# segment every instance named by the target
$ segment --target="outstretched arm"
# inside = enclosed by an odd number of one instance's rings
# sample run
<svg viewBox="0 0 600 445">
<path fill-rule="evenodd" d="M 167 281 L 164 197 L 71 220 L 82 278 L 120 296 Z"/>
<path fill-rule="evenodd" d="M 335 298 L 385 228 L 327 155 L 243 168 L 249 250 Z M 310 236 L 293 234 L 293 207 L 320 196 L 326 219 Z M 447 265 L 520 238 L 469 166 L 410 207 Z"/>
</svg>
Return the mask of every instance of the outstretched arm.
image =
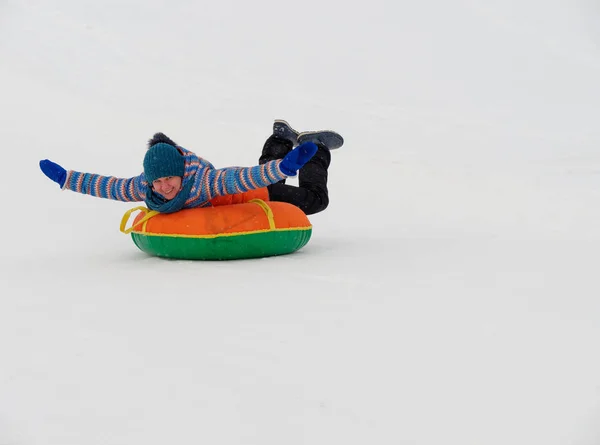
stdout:
<svg viewBox="0 0 600 445">
<path fill-rule="evenodd" d="M 264 187 L 287 178 L 281 171 L 279 167 L 280 160 L 268 162 L 262 165 L 250 167 L 231 167 L 219 169 L 207 169 L 202 182 L 201 191 L 205 194 L 204 199 L 209 200 L 217 196 L 242 193 L 247 191 Z"/>
<path fill-rule="evenodd" d="M 317 146 L 310 142 L 299 145 L 281 160 L 270 161 L 262 165 L 250 167 L 232 167 L 220 169 L 208 169 L 202 179 L 201 193 L 205 196 L 203 200 L 209 200 L 217 196 L 242 193 L 255 189 L 261 188 L 280 181 L 290 176 L 295 176 L 296 172 L 317 152 Z"/>
<path fill-rule="evenodd" d="M 146 195 L 147 183 L 143 175 L 138 176 L 131 178 L 118 178 L 111 176 L 103 176 L 98 174 L 77 172 L 72 170 L 68 171 L 56 164 L 48 160 L 44 160 L 40 162 L 40 167 L 46 176 L 60 185 L 62 189 L 66 189 L 80 193 L 102 198 L 126 202 L 139 201 L 144 201 Z"/>
<path fill-rule="evenodd" d="M 111 176 L 105 176 L 89 173 L 84 173 L 73 171 L 69 171 L 63 188 L 80 193 L 102 198 L 126 202 L 140 201 L 144 201 L 146 194 L 147 183 L 142 175 L 130 178 L 118 178 Z"/>
</svg>

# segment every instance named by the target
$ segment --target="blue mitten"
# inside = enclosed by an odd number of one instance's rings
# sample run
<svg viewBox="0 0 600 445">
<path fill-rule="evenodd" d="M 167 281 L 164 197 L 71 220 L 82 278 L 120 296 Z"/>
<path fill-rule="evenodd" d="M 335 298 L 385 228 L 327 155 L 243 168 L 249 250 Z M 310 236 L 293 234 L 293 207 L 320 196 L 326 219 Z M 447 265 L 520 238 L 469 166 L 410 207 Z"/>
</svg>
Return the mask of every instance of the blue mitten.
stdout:
<svg viewBox="0 0 600 445">
<path fill-rule="evenodd" d="M 314 155 L 318 149 L 317 145 L 311 142 L 306 142 L 299 145 L 285 156 L 280 164 L 280 170 L 287 176 L 295 176 L 298 170 L 306 164 Z"/>
<path fill-rule="evenodd" d="M 43 173 L 50 179 L 59 184 L 61 188 L 63 187 L 66 179 L 67 172 L 64 168 L 57 164 L 51 161 L 46 159 L 39 162 L 40 167 Z"/>
</svg>

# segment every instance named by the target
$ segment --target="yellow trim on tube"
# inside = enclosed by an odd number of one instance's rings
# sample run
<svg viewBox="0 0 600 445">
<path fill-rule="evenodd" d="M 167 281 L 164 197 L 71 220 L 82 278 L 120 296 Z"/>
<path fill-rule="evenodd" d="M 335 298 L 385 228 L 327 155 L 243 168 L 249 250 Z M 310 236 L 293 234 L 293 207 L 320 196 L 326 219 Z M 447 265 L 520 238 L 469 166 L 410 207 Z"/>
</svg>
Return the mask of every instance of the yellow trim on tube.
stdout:
<svg viewBox="0 0 600 445">
<path fill-rule="evenodd" d="M 120 231 L 125 234 L 131 233 L 134 229 L 136 227 L 143 223 L 142 230 L 144 233 L 146 230 L 146 222 L 151 218 L 160 212 L 155 211 L 151 211 L 147 208 L 143 206 L 138 206 L 127 211 L 122 218 L 120 226 Z M 125 229 L 127 223 L 130 218 L 132 213 L 139 210 L 147 214 L 139 221 L 128 229 Z"/>
<path fill-rule="evenodd" d="M 268 220 L 270 230 L 275 230 L 276 228 L 274 217 L 272 210 L 263 200 L 257 199 L 253 199 L 247 202 L 258 204 L 265 212 Z"/>
</svg>

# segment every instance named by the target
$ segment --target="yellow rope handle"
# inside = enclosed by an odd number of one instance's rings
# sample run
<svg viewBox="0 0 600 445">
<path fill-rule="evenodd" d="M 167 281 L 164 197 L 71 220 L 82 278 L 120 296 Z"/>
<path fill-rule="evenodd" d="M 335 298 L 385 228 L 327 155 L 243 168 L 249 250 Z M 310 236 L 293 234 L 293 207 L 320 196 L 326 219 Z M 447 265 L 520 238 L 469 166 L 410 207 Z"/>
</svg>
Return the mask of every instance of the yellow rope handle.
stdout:
<svg viewBox="0 0 600 445">
<path fill-rule="evenodd" d="M 257 204 L 258 205 L 264 210 L 267 216 L 268 221 L 269 225 L 269 229 L 272 230 L 276 229 L 274 217 L 272 210 L 268 205 L 267 203 L 260 199 L 253 199 L 248 201 L 248 202 Z"/>
<path fill-rule="evenodd" d="M 151 218 L 160 212 L 155 211 L 151 211 L 147 208 L 143 206 L 138 206 L 127 211 L 122 218 L 120 226 L 120 231 L 125 234 L 131 233 L 134 229 L 136 227 L 144 223 L 144 224 Z M 128 229 L 125 229 L 127 223 L 130 218 L 132 213 L 139 210 L 147 214 L 138 222 Z"/>
</svg>

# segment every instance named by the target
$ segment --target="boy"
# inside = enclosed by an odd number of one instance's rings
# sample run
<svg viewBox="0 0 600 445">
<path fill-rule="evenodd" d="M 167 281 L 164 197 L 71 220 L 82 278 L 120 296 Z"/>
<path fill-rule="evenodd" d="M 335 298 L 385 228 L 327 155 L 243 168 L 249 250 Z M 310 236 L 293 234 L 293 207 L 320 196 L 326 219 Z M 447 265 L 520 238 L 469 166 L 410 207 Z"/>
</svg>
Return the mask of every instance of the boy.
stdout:
<svg viewBox="0 0 600 445">
<path fill-rule="evenodd" d="M 251 167 L 232 167 L 217 169 L 209 162 L 177 144 L 162 133 L 156 133 L 148 144 L 149 148 L 144 158 L 144 174 L 130 178 L 120 178 L 67 170 L 47 159 L 40 161 L 40 167 L 45 175 L 65 189 L 93 196 L 127 202 L 144 201 L 149 208 L 164 213 L 170 213 L 186 208 L 213 206 L 211 201 L 219 196 L 239 194 L 264 187 L 268 189 L 270 200 L 287 202 L 299 207 L 307 214 L 318 213 L 328 206 L 327 172 L 330 162 L 330 149 L 339 148 L 343 143 L 342 137 L 333 131 L 323 131 L 298 133 L 283 120 L 276 120 L 273 126 L 273 134 L 266 140 L 258 165 Z M 297 175 L 299 169 L 299 187 L 284 184 L 286 177 Z"/>
</svg>

